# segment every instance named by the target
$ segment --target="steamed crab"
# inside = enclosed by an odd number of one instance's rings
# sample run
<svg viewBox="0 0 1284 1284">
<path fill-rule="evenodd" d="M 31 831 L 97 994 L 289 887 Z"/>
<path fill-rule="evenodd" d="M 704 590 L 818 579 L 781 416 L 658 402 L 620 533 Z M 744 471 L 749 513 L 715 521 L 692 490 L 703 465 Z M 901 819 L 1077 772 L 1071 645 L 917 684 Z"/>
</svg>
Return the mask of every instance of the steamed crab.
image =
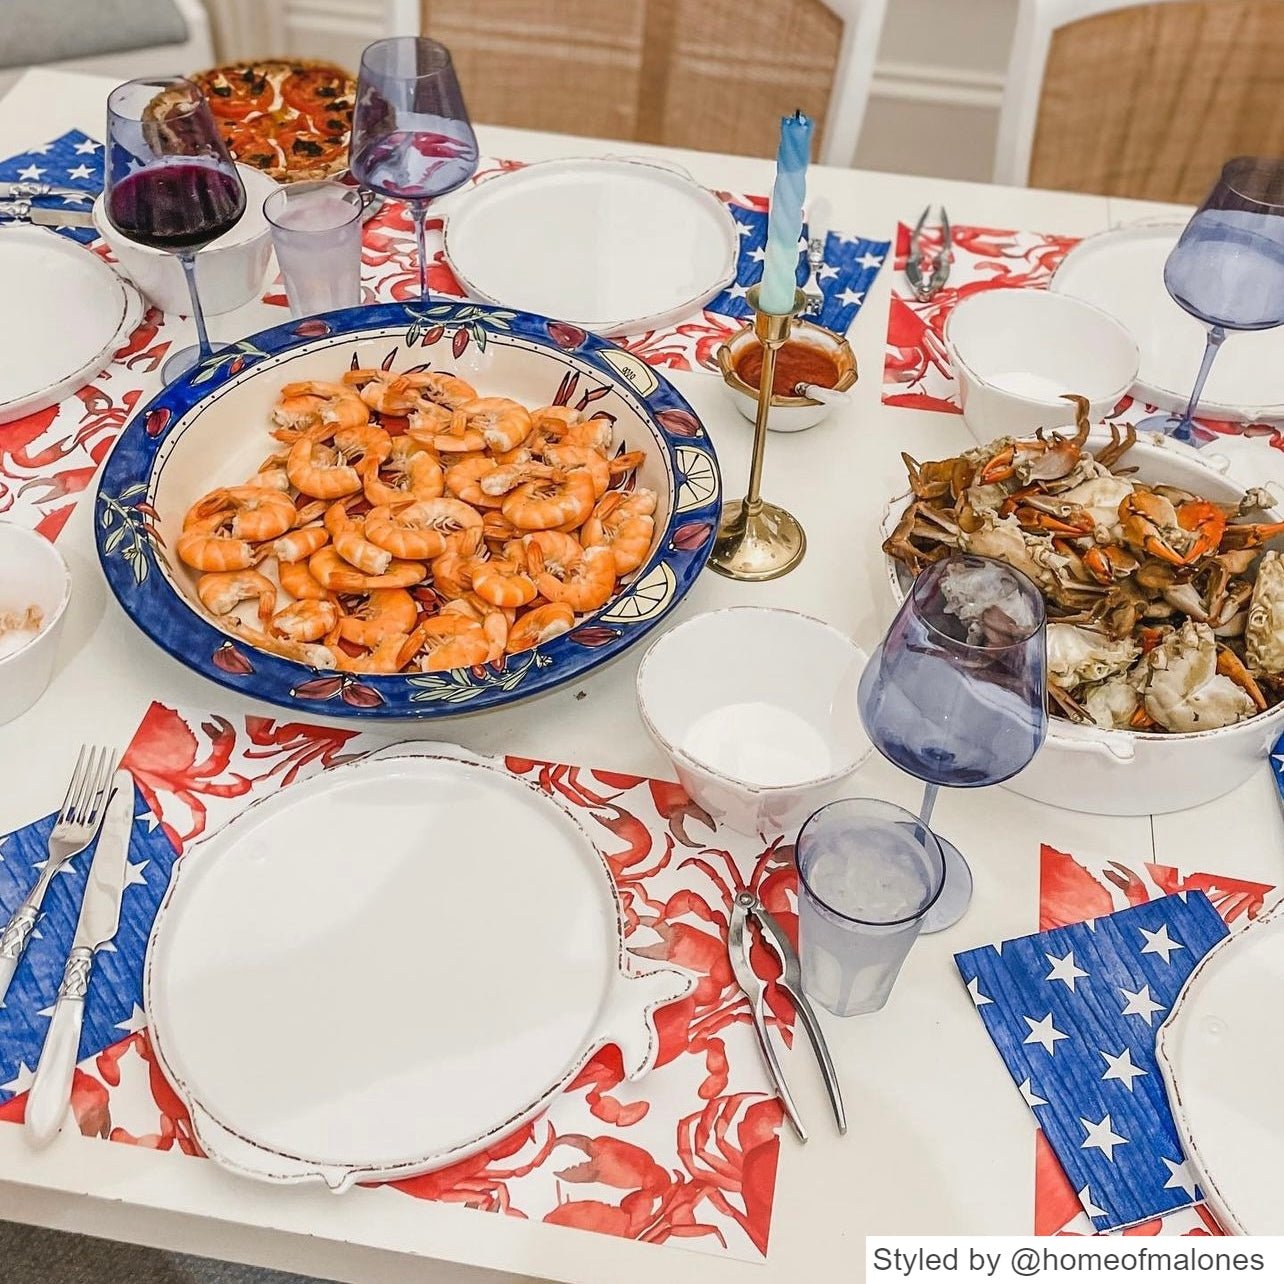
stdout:
<svg viewBox="0 0 1284 1284">
<path fill-rule="evenodd" d="M 1110 442 L 1090 452 L 1087 401 L 1071 396 L 1076 408 L 1075 433 L 1040 432 L 1031 440 L 1002 438 L 949 459 L 921 462 L 904 455 L 912 493 L 883 549 L 913 574 L 956 549 L 1001 560 L 1028 576 L 1043 592 L 1048 608 L 1049 701 L 1055 713 L 1106 728 L 1183 732 L 1230 725 L 1284 700 L 1284 556 L 1264 546 L 1284 532 L 1284 522 L 1270 520 L 1274 498 L 1260 487 L 1249 490 L 1238 503 L 1220 503 L 1176 486 L 1146 483 L 1120 464 L 1135 441 L 1134 429 L 1110 426 Z"/>
</svg>

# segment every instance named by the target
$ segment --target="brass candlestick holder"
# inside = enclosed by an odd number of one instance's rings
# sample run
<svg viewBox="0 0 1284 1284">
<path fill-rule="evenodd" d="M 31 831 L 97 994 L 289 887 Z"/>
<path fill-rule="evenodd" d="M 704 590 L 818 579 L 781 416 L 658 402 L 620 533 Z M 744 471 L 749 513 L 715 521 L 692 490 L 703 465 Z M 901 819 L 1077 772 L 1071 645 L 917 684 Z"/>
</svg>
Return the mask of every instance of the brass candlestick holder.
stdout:
<svg viewBox="0 0 1284 1284">
<path fill-rule="evenodd" d="M 777 353 L 789 336 L 793 319 L 805 309 L 807 297 L 797 289 L 790 311 L 780 314 L 764 312 L 759 308 L 759 287 L 755 286 L 745 296 L 754 310 L 754 332 L 762 346 L 763 354 L 748 488 L 744 499 L 725 504 L 709 565 L 719 573 L 733 579 L 751 582 L 765 581 L 785 575 L 800 563 L 806 551 L 806 535 L 799 521 L 786 510 L 761 498 L 760 487 Z"/>
</svg>

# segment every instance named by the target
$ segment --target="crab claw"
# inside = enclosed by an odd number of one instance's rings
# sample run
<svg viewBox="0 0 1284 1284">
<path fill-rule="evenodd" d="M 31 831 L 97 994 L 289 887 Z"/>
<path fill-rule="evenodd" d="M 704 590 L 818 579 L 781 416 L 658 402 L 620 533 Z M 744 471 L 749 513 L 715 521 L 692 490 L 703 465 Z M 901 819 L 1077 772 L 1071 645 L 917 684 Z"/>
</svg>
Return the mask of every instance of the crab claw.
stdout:
<svg viewBox="0 0 1284 1284">
<path fill-rule="evenodd" d="M 1267 707 L 1268 703 L 1258 684 L 1243 662 L 1235 652 L 1224 646 L 1219 646 L 1217 652 L 1216 671 L 1229 678 L 1245 691 L 1253 701 L 1259 711 L 1264 711 Z"/>
<path fill-rule="evenodd" d="M 1015 445 L 1010 445 L 997 453 L 981 467 L 978 473 L 979 480 L 984 484 L 990 484 L 1008 480 L 1013 477 L 1015 471 L 1016 449 Z"/>
<path fill-rule="evenodd" d="M 1235 523 L 1226 525 L 1222 533 L 1219 546 L 1226 550 L 1234 550 L 1258 548 L 1267 541 L 1284 532 L 1284 522 L 1264 524 L 1247 524 Z"/>
</svg>

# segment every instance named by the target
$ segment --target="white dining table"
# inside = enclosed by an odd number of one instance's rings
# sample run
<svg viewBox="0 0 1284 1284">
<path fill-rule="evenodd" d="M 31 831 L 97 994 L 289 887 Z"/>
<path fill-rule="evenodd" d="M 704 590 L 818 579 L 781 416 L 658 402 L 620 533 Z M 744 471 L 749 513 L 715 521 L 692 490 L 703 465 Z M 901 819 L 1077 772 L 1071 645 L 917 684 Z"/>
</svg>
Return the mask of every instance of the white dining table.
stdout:
<svg viewBox="0 0 1284 1284">
<path fill-rule="evenodd" d="M 960 982 L 951 957 L 959 950 L 1037 930 L 1040 843 L 1089 857 L 1146 860 L 1274 882 L 1284 877 L 1281 813 L 1266 765 L 1241 789 L 1199 809 L 1153 818 L 1105 818 L 1089 813 L 1038 805 L 1001 788 L 943 793 L 937 824 L 968 856 L 975 872 L 975 900 L 958 926 L 917 943 L 884 1011 L 844 1021 L 820 1013 L 845 1094 L 850 1131 L 836 1135 L 816 1069 L 802 1041 L 785 1063 L 803 1117 L 817 1122 L 806 1146 L 783 1134 L 769 1255 L 752 1265 L 672 1244 L 659 1247 L 362 1188 L 337 1198 L 320 1188 L 268 1188 L 228 1174 L 213 1163 L 90 1139 L 67 1128 L 48 1151 L 33 1153 L 19 1127 L 0 1126 L 0 1218 L 367 1284 L 536 1278 L 579 1284 L 643 1284 L 661 1276 L 671 1284 L 741 1284 L 863 1278 L 866 1234 L 1031 1234 L 1034 1184 L 1033 1126 Z M 949 456 L 972 444 L 960 416 L 882 406 L 881 373 L 892 263 L 888 260 L 849 333 L 861 374 L 852 404 L 809 432 L 770 438 L 763 492 L 802 518 L 810 544 L 798 570 L 772 584 L 740 584 L 707 571 L 679 607 L 673 621 L 716 607 L 752 603 L 794 608 L 822 617 L 872 648 L 893 612 L 877 536 L 884 502 L 904 484 L 901 450 L 923 459 Z M 76 745 L 86 740 L 126 743 L 151 700 L 278 717 L 279 712 L 208 684 L 148 643 L 109 596 L 93 550 L 91 503 L 82 501 L 58 542 L 74 573 L 74 594 L 53 684 L 32 711 L 0 730 L 0 833 L 14 829 L 57 807 Z M 489 714 L 397 730 L 470 747 L 671 778 L 639 719 L 634 694 L 637 651 L 549 698 Z M 834 229 L 884 239 L 930 203 L 945 203 L 952 221 L 1083 235 L 1171 208 L 1101 197 L 819 167 L 810 170 L 809 191 L 829 198 Z M 38 145 L 75 126 L 101 139 L 110 80 L 31 69 L 0 102 L 0 156 Z M 773 166 L 764 160 L 481 126 L 478 132 L 484 154 L 523 160 L 624 152 L 674 161 L 711 188 L 768 193 Z M 728 494 L 739 494 L 746 474 L 751 433 L 715 376 L 700 371 L 669 376 L 701 416 L 717 448 Z M 850 792 L 915 805 L 921 787 L 875 755 L 850 782 Z M 280 311 L 257 303 L 210 321 L 213 338 L 234 339 L 280 320 Z M 71 306 L 71 301 L 45 299 L 32 307 Z"/>
</svg>

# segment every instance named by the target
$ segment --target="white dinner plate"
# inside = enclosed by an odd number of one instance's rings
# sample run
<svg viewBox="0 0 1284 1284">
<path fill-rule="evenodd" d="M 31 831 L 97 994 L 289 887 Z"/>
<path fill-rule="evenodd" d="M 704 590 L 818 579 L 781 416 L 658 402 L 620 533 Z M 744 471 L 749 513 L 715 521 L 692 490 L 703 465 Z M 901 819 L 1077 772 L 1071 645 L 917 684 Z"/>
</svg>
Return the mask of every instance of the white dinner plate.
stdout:
<svg viewBox="0 0 1284 1284">
<path fill-rule="evenodd" d="M 337 1191 L 359 1181 L 399 1178 L 434 1169 L 478 1151 L 538 1114 L 604 1043 L 619 1044 L 628 1077 L 644 1074 L 656 1056 L 655 1009 L 690 992 L 696 978 L 671 967 L 635 967 L 623 948 L 619 908 L 608 867 L 571 812 L 494 761 L 451 746 L 417 743 L 389 748 L 319 774 L 254 805 L 181 859 L 152 931 L 145 971 L 145 1005 L 160 1065 L 188 1107 L 202 1148 L 225 1165 L 250 1176 L 286 1182 L 319 1177 Z"/>
<path fill-rule="evenodd" d="M 1174 222 L 1150 222 L 1123 226 L 1084 239 L 1066 255 L 1054 273 L 1049 288 L 1088 301 L 1117 319 L 1132 335 L 1141 353 L 1135 392 L 1149 403 L 1170 411 L 1185 411 L 1205 348 L 1207 328 L 1178 305 L 1168 293 L 1163 280 L 1163 266 L 1185 224 Z M 1200 413 L 1210 418 L 1244 422 L 1284 417 L 1284 327 L 1261 331 L 1229 333 L 1214 362 L 1200 404 Z"/>
<path fill-rule="evenodd" d="M 728 209 L 717 197 L 679 172 L 640 160 L 585 158 L 535 163 L 497 176 L 451 198 L 444 233 L 444 255 L 461 285 L 474 299 L 569 321 L 601 335 L 640 333 L 688 316 L 735 280 L 740 236 Z"/>
<path fill-rule="evenodd" d="M 140 297 L 109 265 L 80 245 L 43 228 L 17 225 L 0 227 L 0 352 L 0 424 L 48 407 L 79 388 L 104 369 L 138 323 L 143 311 Z"/>
<path fill-rule="evenodd" d="M 1284 1028 L 1277 1016 L 1284 987 L 1284 904 L 1282 900 L 1242 931 L 1221 941 L 1193 970 L 1158 1034 L 1156 1049 L 1170 1104 L 1187 1158 L 1196 1170 L 1203 1195 L 1225 1231 L 1238 1234 L 1284 1235 L 1284 1098 L 1279 1081 L 1284 1059 Z"/>
</svg>

